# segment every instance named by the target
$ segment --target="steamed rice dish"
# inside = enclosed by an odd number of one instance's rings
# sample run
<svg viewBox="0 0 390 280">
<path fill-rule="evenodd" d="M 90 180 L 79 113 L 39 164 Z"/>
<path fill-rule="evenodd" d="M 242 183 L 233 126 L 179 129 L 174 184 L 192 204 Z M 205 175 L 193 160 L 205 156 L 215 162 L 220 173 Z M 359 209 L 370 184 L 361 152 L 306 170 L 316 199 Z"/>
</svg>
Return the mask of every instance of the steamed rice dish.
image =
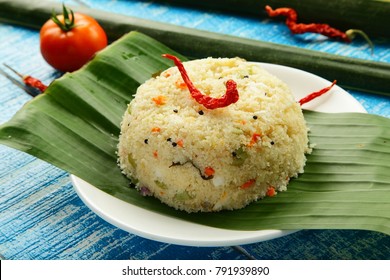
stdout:
<svg viewBox="0 0 390 280">
<path fill-rule="evenodd" d="M 309 152 L 307 128 L 302 111 L 286 84 L 254 63 L 250 63 L 240 58 L 209 58 L 184 62 L 184 66 L 195 86 L 203 93 L 218 98 L 226 92 L 225 82 L 232 78 L 237 84 L 239 98 L 237 102 L 226 107 L 212 110 L 206 108 L 192 97 L 179 72 L 177 67 L 172 67 L 142 84 L 124 114 L 118 148 L 118 162 L 123 173 L 133 181 L 140 192 L 145 195 L 152 195 L 171 207 L 189 212 L 204 212 L 239 209 L 266 196 L 274 196 L 277 192 L 286 190 L 290 178 L 302 173 L 306 160 L 305 153 Z"/>
</svg>

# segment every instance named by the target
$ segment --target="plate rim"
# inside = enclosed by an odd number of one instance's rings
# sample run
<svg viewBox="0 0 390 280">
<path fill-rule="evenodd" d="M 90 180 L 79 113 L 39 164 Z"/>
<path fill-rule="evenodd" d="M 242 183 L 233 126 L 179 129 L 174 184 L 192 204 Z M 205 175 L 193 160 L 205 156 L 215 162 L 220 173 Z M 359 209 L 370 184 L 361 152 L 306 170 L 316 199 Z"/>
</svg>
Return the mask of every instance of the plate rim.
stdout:
<svg viewBox="0 0 390 280">
<path fill-rule="evenodd" d="M 147 231 L 143 231 L 133 227 L 130 227 L 117 219 L 112 219 L 106 212 L 102 212 L 96 205 L 96 203 L 91 202 L 90 197 L 85 195 L 85 188 L 94 188 L 93 191 L 102 195 L 107 196 L 118 203 L 127 203 L 133 208 L 137 208 L 143 211 L 149 211 L 135 205 L 130 204 L 106 193 L 86 182 L 73 174 L 69 174 L 71 181 L 79 197 L 94 213 L 107 222 L 125 231 L 150 240 L 177 245 L 185 246 L 204 247 L 235 246 L 248 244 L 270 240 L 294 233 L 301 230 L 285 230 L 271 229 L 267 230 L 245 231 L 222 229 L 199 224 L 183 220 L 182 222 L 195 225 L 201 229 L 201 228 L 209 230 L 217 231 L 221 234 L 232 233 L 244 233 L 246 238 L 234 238 L 215 240 L 197 240 L 175 237 L 164 235 L 154 234 Z M 153 213 L 158 215 L 165 216 L 158 213 Z M 259 237 L 259 233 L 262 233 L 261 237 Z M 81 184 L 87 184 L 84 186 Z M 174 219 L 176 218 L 168 217 Z"/>
</svg>

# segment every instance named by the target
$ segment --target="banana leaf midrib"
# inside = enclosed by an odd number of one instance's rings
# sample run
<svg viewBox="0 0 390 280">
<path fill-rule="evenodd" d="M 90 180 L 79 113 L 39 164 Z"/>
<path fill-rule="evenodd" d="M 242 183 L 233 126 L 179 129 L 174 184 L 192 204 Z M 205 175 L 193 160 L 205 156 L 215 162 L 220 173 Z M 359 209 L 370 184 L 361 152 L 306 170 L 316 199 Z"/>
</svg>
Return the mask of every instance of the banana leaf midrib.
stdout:
<svg viewBox="0 0 390 280">
<path fill-rule="evenodd" d="M 325 164 L 339 164 L 362 165 L 369 166 L 378 165 L 389 166 L 390 163 L 384 158 L 387 154 L 385 155 L 381 152 L 374 151 L 370 150 L 360 150 L 358 155 L 354 155 L 352 154 L 346 155 L 347 152 L 350 152 L 350 150 L 340 149 L 316 149 L 312 154 L 307 156 L 312 164 L 320 160 L 322 162 Z M 376 161 L 374 162 L 367 163 L 363 160 L 367 159 L 367 156 L 364 156 L 364 152 L 369 153 L 369 158 Z M 337 152 L 341 153 L 337 157 L 333 154 Z M 341 155 L 344 158 L 338 159 Z"/>
</svg>

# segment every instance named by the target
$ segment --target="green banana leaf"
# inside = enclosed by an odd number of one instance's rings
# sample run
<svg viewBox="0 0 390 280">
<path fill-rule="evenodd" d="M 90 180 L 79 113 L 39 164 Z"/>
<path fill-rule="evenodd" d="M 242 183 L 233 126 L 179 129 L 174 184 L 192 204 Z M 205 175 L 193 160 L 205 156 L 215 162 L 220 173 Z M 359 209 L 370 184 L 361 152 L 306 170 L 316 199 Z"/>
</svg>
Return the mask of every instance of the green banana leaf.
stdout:
<svg viewBox="0 0 390 280">
<path fill-rule="evenodd" d="M 277 229 L 357 229 L 372 230 L 390 234 L 390 119 L 378 116 L 359 113 L 323 113 L 304 111 L 305 118 L 310 126 L 310 141 L 316 145 L 313 153 L 309 155 L 304 174 L 291 181 L 288 190 L 273 197 L 256 202 L 241 210 L 190 214 L 175 210 L 162 204 L 153 197 L 142 197 L 121 173 L 117 163 L 116 149 L 122 116 L 137 87 L 154 74 L 172 65 L 170 61 L 161 57 L 164 52 L 186 58 L 151 38 L 136 32 L 131 32 L 109 46 L 84 67 L 78 71 L 66 74 L 52 83 L 45 93 L 28 102 L 11 120 L 0 126 L 0 143 L 31 154 L 75 175 L 117 198 L 152 211 L 190 221 L 215 227 L 242 230 Z"/>
</svg>

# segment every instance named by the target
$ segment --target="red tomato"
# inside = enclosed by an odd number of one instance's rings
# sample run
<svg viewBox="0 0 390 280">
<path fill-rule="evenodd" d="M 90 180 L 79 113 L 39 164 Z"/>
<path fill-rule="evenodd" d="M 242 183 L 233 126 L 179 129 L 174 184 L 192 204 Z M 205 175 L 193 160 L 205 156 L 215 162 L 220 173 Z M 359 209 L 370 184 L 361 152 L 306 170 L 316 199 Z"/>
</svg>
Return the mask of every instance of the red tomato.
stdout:
<svg viewBox="0 0 390 280">
<path fill-rule="evenodd" d="M 40 31 L 40 47 L 42 55 L 49 64 L 56 69 L 63 72 L 70 72 L 78 69 L 91 59 L 96 52 L 107 46 L 107 37 L 105 32 L 95 19 L 84 14 L 76 13 L 69 15 L 66 11 L 65 18 L 68 18 L 67 23 L 72 19 L 72 15 L 74 15 L 73 28 L 72 26 L 66 31 L 62 30 L 60 26 L 52 19 L 48 20 L 42 27 Z M 64 24 L 64 15 L 58 15 L 57 17 L 58 21 Z"/>
</svg>

